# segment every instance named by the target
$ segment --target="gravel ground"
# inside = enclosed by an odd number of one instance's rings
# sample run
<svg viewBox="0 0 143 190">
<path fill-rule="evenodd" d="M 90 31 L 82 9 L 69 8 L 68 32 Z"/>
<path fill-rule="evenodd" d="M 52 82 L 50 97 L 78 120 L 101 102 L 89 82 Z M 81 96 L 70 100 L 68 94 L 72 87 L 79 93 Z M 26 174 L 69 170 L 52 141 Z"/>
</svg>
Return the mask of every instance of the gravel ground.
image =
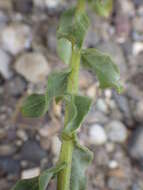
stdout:
<svg viewBox="0 0 143 190">
<path fill-rule="evenodd" d="M 44 118 L 36 119 L 31 119 L 23 118 L 20 112 L 21 103 L 25 96 L 33 92 L 44 92 L 47 76 L 54 69 L 64 68 L 58 57 L 56 51 L 56 29 L 59 21 L 59 17 L 64 9 L 71 5 L 75 1 L 49 0 L 5 0 L 0 2 L 0 190 L 9 190 L 13 185 L 17 179 L 38 175 L 40 171 L 47 167 L 51 166 L 57 161 L 60 148 L 59 133 L 61 129 L 63 120 L 62 106 L 53 104 L 50 110 Z M 101 91 L 98 87 L 98 83 L 95 77 L 83 69 L 80 74 L 80 91 L 84 94 L 94 98 L 93 107 L 85 121 L 79 135 L 80 141 L 88 146 L 94 153 L 94 159 L 87 173 L 89 178 L 87 190 L 143 190 L 143 81 L 143 0 L 116 0 L 114 6 L 113 14 L 107 19 L 100 18 L 89 10 L 91 25 L 85 41 L 85 47 L 95 47 L 110 54 L 121 70 L 122 81 L 124 85 L 124 92 L 120 95 L 112 90 Z M 56 185 L 52 182 L 47 190 L 54 190 Z"/>
</svg>

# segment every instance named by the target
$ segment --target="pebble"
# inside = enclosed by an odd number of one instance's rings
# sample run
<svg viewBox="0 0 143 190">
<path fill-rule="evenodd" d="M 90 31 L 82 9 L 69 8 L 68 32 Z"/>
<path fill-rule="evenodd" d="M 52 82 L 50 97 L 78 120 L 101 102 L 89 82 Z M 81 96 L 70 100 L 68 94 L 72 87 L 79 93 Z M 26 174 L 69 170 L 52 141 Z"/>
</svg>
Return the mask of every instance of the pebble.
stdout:
<svg viewBox="0 0 143 190">
<path fill-rule="evenodd" d="M 87 96 L 88 96 L 93 99 L 95 99 L 97 90 L 96 89 L 96 85 L 94 85 L 96 84 L 92 85 L 88 88 L 87 92 Z"/>
<path fill-rule="evenodd" d="M 143 128 L 142 126 L 138 128 L 132 133 L 131 139 L 130 137 L 128 145 L 128 150 L 132 158 L 138 160 L 142 167 L 143 165 Z"/>
<path fill-rule="evenodd" d="M 117 169 L 119 165 L 117 161 L 115 160 L 110 160 L 108 164 L 109 168 L 112 169 Z"/>
<path fill-rule="evenodd" d="M 0 140 L 6 137 L 6 131 L 2 128 L 0 128 Z"/>
<path fill-rule="evenodd" d="M 143 42 L 134 42 L 133 45 L 132 52 L 134 56 L 135 54 L 135 56 L 142 52 L 143 52 Z"/>
<path fill-rule="evenodd" d="M 19 160 L 15 160 L 8 156 L 4 156 L 6 157 L 0 157 L 0 173 L 13 174 L 18 174 L 20 171 L 20 164 Z"/>
<path fill-rule="evenodd" d="M 142 100 L 138 102 L 135 109 L 135 114 L 134 112 L 135 117 L 137 120 L 138 121 L 143 122 L 143 100 Z"/>
<path fill-rule="evenodd" d="M 14 9 L 19 12 L 22 13 L 28 14 L 32 12 L 33 5 L 33 1 L 31 0 L 14 0 L 13 3 Z"/>
<path fill-rule="evenodd" d="M 54 28 L 50 26 L 49 25 L 47 36 L 47 40 L 46 38 L 47 42 L 47 45 L 50 51 L 54 53 L 57 53 L 55 52 L 57 48 L 57 40 L 55 36 L 56 36 L 56 27 Z"/>
<path fill-rule="evenodd" d="M 40 174 L 40 168 L 38 167 L 34 168 L 33 168 L 22 171 L 21 176 L 22 179 L 27 179 L 31 178 L 36 177 Z"/>
<path fill-rule="evenodd" d="M 128 135 L 127 130 L 125 125 L 119 121 L 115 120 L 112 121 L 105 126 L 105 128 L 108 139 L 114 142 L 119 143 L 124 143 L 126 140 Z"/>
<path fill-rule="evenodd" d="M 107 123 L 109 120 L 109 118 L 105 115 L 103 115 L 105 114 L 99 111 L 92 111 L 94 112 L 89 112 L 89 114 L 87 116 L 85 121 L 87 122 L 85 123 L 91 124 L 95 123 L 99 123 L 103 125 Z"/>
<path fill-rule="evenodd" d="M 126 179 L 123 179 L 118 177 L 118 178 L 113 176 L 111 177 L 109 177 L 107 183 L 109 189 L 112 190 L 125 190 L 129 189 L 130 185 Z"/>
<path fill-rule="evenodd" d="M 43 1 L 39 0 L 34 0 L 34 5 L 37 7 L 44 9 L 46 7 L 50 9 L 54 9 L 55 8 L 60 4 L 61 0 L 41 0 Z"/>
<path fill-rule="evenodd" d="M 96 109 L 104 113 L 107 113 L 108 112 L 108 108 L 106 103 L 103 99 L 99 98 L 96 103 Z"/>
<path fill-rule="evenodd" d="M 25 131 L 20 129 L 18 130 L 17 131 L 17 137 L 23 140 L 23 141 L 27 141 L 28 139 L 28 137 Z"/>
<path fill-rule="evenodd" d="M 107 139 L 106 133 L 105 132 L 103 126 L 102 126 L 98 124 L 95 124 L 89 127 L 89 139 L 88 139 L 90 144 L 97 145 L 102 145 L 106 143 Z"/>
<path fill-rule="evenodd" d="M 8 144 L 4 144 L 2 145 L 1 143 L 0 148 L 0 156 L 8 156 L 13 154 L 17 151 L 16 150 L 15 146 Z"/>
<path fill-rule="evenodd" d="M 135 5 L 139 6 L 143 5 L 143 1 L 141 0 L 133 0 L 135 4 Z"/>
<path fill-rule="evenodd" d="M 142 24 L 143 26 L 143 18 L 141 17 L 134 17 L 133 22 L 133 26 L 135 31 L 139 33 L 142 33 L 143 31 Z"/>
<path fill-rule="evenodd" d="M 19 53 L 25 49 L 28 49 L 30 47 L 31 41 L 31 34 L 29 26 L 24 24 L 20 24 L 16 23 L 17 24 L 11 24 L 7 26 L 2 30 L 0 38 L 3 48 L 12 54 L 15 55 Z"/>
<path fill-rule="evenodd" d="M 40 145 L 43 149 L 47 151 L 48 150 L 52 147 L 51 146 L 49 138 L 44 138 L 43 136 L 40 140 Z"/>
<path fill-rule="evenodd" d="M 51 140 L 52 146 L 51 144 L 52 151 L 54 155 L 59 155 L 61 147 L 61 142 L 57 136 L 53 136 Z"/>
<path fill-rule="evenodd" d="M 11 58 L 4 50 L 0 49 L 0 72 L 5 79 L 9 79 L 12 75 L 12 72 L 10 70 L 9 65 L 10 67 Z"/>
<path fill-rule="evenodd" d="M 10 80 L 6 83 L 5 88 L 6 93 L 11 94 L 13 96 L 17 96 L 22 95 L 26 88 L 26 84 L 25 82 L 21 77 L 17 76 L 15 77 L 11 80 Z"/>
<path fill-rule="evenodd" d="M 25 79 L 31 82 L 36 83 L 43 81 L 47 75 L 48 73 L 49 75 L 50 69 L 48 63 L 45 57 L 40 53 L 33 52 L 31 53 L 26 53 L 20 56 L 16 61 L 15 66 L 15 70 L 24 77 L 25 77 Z"/>
<path fill-rule="evenodd" d="M 39 164 L 42 159 L 46 156 L 46 152 L 42 149 L 37 141 L 33 140 L 29 140 L 25 142 L 22 147 L 20 153 L 22 161 L 23 160 L 29 161 L 36 164 Z"/>
<path fill-rule="evenodd" d="M 10 0 L 2 0 L 4 1 L 0 1 L 0 9 L 7 10 L 13 9 L 12 8 L 12 1 Z"/>
<path fill-rule="evenodd" d="M 113 96 L 118 107 L 121 113 L 123 113 L 123 117 L 125 118 L 127 124 L 128 123 L 129 124 L 132 120 L 132 114 L 130 108 L 129 102 L 126 96 L 124 95 L 120 95 L 115 92 L 113 92 Z"/>
<path fill-rule="evenodd" d="M 61 0 L 44 0 L 45 2 L 46 7 L 50 8 L 52 8 L 50 9 L 55 8 L 60 4 Z"/>
<path fill-rule="evenodd" d="M 39 129 L 39 133 L 42 138 L 47 138 L 49 135 L 49 127 L 50 126 L 46 125 L 45 126 Z"/>
<path fill-rule="evenodd" d="M 98 166 L 103 167 L 107 167 L 107 166 L 109 162 L 109 156 L 105 148 L 103 147 L 96 147 L 95 155 L 97 156 L 94 156 L 95 161 L 94 162 L 96 165 L 96 167 L 100 167 Z"/>
</svg>

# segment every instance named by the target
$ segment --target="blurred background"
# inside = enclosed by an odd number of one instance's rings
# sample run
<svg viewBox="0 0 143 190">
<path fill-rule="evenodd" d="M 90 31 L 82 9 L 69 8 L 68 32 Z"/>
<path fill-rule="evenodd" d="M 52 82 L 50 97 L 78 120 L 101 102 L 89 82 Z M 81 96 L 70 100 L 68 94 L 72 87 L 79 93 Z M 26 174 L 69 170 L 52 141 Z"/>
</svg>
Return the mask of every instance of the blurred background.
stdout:
<svg viewBox="0 0 143 190">
<path fill-rule="evenodd" d="M 31 119 L 23 118 L 20 112 L 20 106 L 25 96 L 33 92 L 41 92 L 45 91 L 46 81 L 49 73 L 54 69 L 59 69 L 64 67 L 64 65 L 57 56 L 56 49 L 56 31 L 61 13 L 67 8 L 74 4 L 75 0 L 0 0 L 0 190 L 9 190 L 13 185 L 17 179 L 31 177 L 38 175 L 40 171 L 53 165 L 57 160 L 61 144 L 59 138 L 59 133 L 63 124 L 63 107 L 60 105 L 53 104 L 45 117 L 38 119 Z M 110 54 L 120 69 L 122 82 L 124 85 L 124 91 L 120 96 L 113 90 L 108 89 L 103 92 L 98 87 L 98 83 L 95 76 L 87 71 L 81 69 L 80 76 L 80 91 L 94 99 L 92 109 L 88 115 L 79 133 L 80 141 L 91 149 L 94 153 L 94 159 L 87 172 L 88 178 L 88 190 L 143 190 L 143 0 L 114 0 L 112 13 L 106 18 L 99 16 L 88 7 L 88 14 L 91 20 L 91 24 L 84 45 L 86 47 L 94 47 Z M 56 190 L 55 185 L 52 181 L 47 190 Z"/>
</svg>

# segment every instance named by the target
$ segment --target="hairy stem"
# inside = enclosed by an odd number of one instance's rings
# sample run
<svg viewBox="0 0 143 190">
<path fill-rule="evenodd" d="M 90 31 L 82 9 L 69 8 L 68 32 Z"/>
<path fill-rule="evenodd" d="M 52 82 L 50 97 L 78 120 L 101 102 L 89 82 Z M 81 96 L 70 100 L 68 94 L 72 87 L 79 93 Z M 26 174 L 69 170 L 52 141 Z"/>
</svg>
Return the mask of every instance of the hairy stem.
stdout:
<svg viewBox="0 0 143 190">
<path fill-rule="evenodd" d="M 58 175 L 58 179 L 57 190 L 70 190 L 70 181 L 71 173 L 72 159 L 73 147 L 74 149 L 73 141 L 72 139 L 62 140 L 62 145 L 61 150 L 59 162 L 66 162 L 67 166 L 66 168 L 61 171 Z M 80 56 L 80 51 L 77 49 L 73 48 L 72 52 L 71 63 L 70 61 L 70 66 L 72 70 L 68 80 L 68 86 L 67 91 L 71 94 L 76 94 L 78 90 L 78 78 L 79 74 Z M 65 116 L 65 124 L 68 119 L 69 117 L 69 105 L 66 105 Z"/>
</svg>

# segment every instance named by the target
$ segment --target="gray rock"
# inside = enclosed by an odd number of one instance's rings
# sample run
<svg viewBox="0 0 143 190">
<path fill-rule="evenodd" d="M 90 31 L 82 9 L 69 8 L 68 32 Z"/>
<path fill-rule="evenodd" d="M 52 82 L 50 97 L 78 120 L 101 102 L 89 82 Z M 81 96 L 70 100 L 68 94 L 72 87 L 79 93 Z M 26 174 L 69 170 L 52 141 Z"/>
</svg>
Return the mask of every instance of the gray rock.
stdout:
<svg viewBox="0 0 143 190">
<path fill-rule="evenodd" d="M 57 48 L 57 40 L 55 36 L 56 36 L 56 27 L 50 26 L 49 27 L 47 35 L 47 45 L 50 50 L 50 51 L 55 53 L 55 52 Z"/>
<path fill-rule="evenodd" d="M 108 139 L 114 142 L 119 143 L 124 143 L 126 140 L 128 135 L 127 130 L 125 125 L 119 121 L 115 120 L 113 121 L 112 121 L 105 126 L 105 128 L 107 135 Z"/>
<path fill-rule="evenodd" d="M 130 190 L 142 190 L 143 188 L 143 184 L 142 177 L 138 178 L 140 177 L 136 176 L 138 177 L 136 181 L 135 179 L 135 183 L 132 185 L 132 189 Z"/>
<path fill-rule="evenodd" d="M 9 19 L 7 15 L 8 14 L 6 14 L 2 11 L 0 9 L 0 29 L 2 28 L 8 23 Z M 0 32 L 1 32 L 2 31 L 0 31 Z"/>
<path fill-rule="evenodd" d="M 55 8 L 60 4 L 61 0 L 44 0 L 46 7 L 51 8 Z"/>
<path fill-rule="evenodd" d="M 16 147 L 14 145 L 10 144 L 1 144 L 0 147 L 0 156 L 8 156 L 14 154 L 16 151 Z"/>
<path fill-rule="evenodd" d="M 10 157 L 0 157 L 0 173 L 7 174 L 19 174 L 20 170 L 20 162 L 17 160 L 15 160 Z"/>
<path fill-rule="evenodd" d="M 15 64 L 15 68 L 17 72 L 23 76 L 29 81 L 35 83 L 37 83 L 43 81 L 48 74 L 49 74 L 50 70 L 48 63 L 46 59 L 42 54 L 33 52 L 34 53 L 26 53 L 22 55 L 16 60 Z"/>
<path fill-rule="evenodd" d="M 18 96 L 22 94 L 23 94 L 23 93 L 26 88 L 26 84 L 24 80 L 18 76 L 15 77 L 11 80 L 7 82 L 5 88 L 5 92 L 11 94 L 13 96 Z"/>
<path fill-rule="evenodd" d="M 0 49 L 0 72 L 5 79 L 9 79 L 11 77 L 12 73 L 10 70 L 9 66 L 11 61 L 11 58 L 4 50 Z"/>
<path fill-rule="evenodd" d="M 143 1 L 141 0 L 134 0 L 135 5 L 139 6 L 142 5 L 143 5 Z"/>
<path fill-rule="evenodd" d="M 33 5 L 33 1 L 31 0 L 14 0 L 13 3 L 14 9 L 19 12 L 24 13 L 26 13 L 27 14 L 32 12 Z"/>
<path fill-rule="evenodd" d="M 135 159 L 143 166 L 143 127 L 140 127 L 138 128 L 133 132 L 128 144 L 128 150 L 132 158 Z"/>
<path fill-rule="evenodd" d="M 131 124 L 132 122 L 132 117 L 131 110 L 130 109 L 128 100 L 125 96 L 117 94 L 116 92 L 113 92 L 113 97 L 114 97 L 117 104 L 120 110 L 123 114 L 123 116 L 128 124 Z"/>
<path fill-rule="evenodd" d="M 133 25 L 134 29 L 137 33 L 143 33 L 143 28 L 141 27 L 143 24 L 143 18 L 138 16 L 139 17 L 134 17 L 133 21 Z"/>
<path fill-rule="evenodd" d="M 102 145 L 106 143 L 107 137 L 105 132 L 103 126 L 96 124 L 95 124 L 89 127 L 89 138 L 88 140 L 90 144 L 97 145 Z"/>
<path fill-rule="evenodd" d="M 112 190 L 127 190 L 130 186 L 130 185 L 126 179 L 118 178 L 113 176 L 109 178 L 107 182 L 108 188 Z"/>
<path fill-rule="evenodd" d="M 41 159 L 43 159 L 46 155 L 46 151 L 43 150 L 40 146 L 38 142 L 34 140 L 29 140 L 25 142 L 22 147 L 20 153 L 22 161 L 23 160 L 29 161 L 36 164 L 39 164 Z"/>
<path fill-rule="evenodd" d="M 108 112 L 108 108 L 106 103 L 103 99 L 99 98 L 96 103 L 96 109 L 104 113 L 107 113 Z"/>
<path fill-rule="evenodd" d="M 142 100 L 138 102 L 135 109 L 134 114 L 137 121 L 143 122 L 143 100 Z"/>
<path fill-rule="evenodd" d="M 10 0 L 3 0 L 5 1 L 0 1 L 0 9 L 7 10 L 11 10 L 12 8 L 12 1 Z"/>
<path fill-rule="evenodd" d="M 43 1 L 39 0 L 34 0 L 34 4 L 36 7 L 45 8 L 46 7 L 52 9 L 56 8 L 61 2 L 61 0 L 41 0 Z"/>
<path fill-rule="evenodd" d="M 89 124 L 99 123 L 103 125 L 107 123 L 108 123 L 109 119 L 105 114 L 99 111 L 92 111 L 94 112 L 90 112 L 86 118 L 85 122 Z"/>
<path fill-rule="evenodd" d="M 31 41 L 31 32 L 29 26 L 24 24 L 20 24 L 16 23 L 17 24 L 12 24 L 5 27 L 4 28 L 1 32 L 0 39 L 2 45 L 4 49 L 11 53 L 11 54 L 15 55 L 19 53 L 25 49 L 30 47 Z"/>
</svg>

